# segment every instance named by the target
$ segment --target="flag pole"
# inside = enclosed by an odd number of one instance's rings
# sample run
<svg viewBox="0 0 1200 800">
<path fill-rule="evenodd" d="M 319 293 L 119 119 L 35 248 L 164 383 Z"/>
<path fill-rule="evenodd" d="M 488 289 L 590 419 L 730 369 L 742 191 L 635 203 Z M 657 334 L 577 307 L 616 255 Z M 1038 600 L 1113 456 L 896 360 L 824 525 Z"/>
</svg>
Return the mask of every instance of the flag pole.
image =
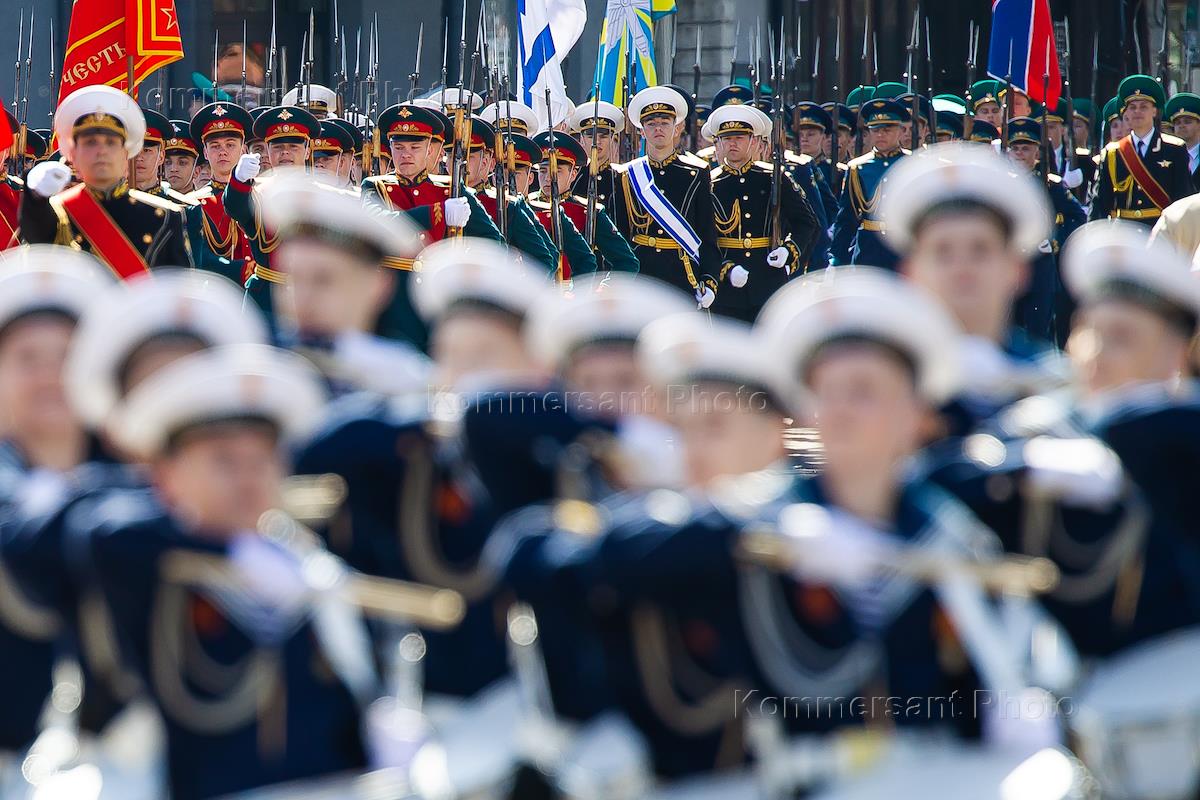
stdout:
<svg viewBox="0 0 1200 800">
<path fill-rule="evenodd" d="M 136 88 L 134 84 L 134 76 L 135 70 L 134 61 L 134 57 L 131 52 L 126 58 L 127 76 L 127 92 L 130 98 L 134 98 L 136 103 Z M 128 161 L 127 182 L 130 189 L 136 188 L 135 179 L 135 157 L 130 157 Z"/>
</svg>

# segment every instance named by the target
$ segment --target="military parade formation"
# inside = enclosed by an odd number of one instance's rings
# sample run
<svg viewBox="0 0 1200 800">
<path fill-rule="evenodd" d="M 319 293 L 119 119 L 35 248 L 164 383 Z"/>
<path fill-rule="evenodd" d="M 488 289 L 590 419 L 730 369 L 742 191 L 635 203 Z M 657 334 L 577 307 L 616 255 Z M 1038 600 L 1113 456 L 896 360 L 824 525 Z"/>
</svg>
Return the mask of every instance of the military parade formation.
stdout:
<svg viewBox="0 0 1200 800">
<path fill-rule="evenodd" d="M 926 92 L 907 80 L 858 85 L 844 97 L 785 99 L 757 77 L 733 79 L 710 99 L 673 84 L 628 85 L 621 106 L 599 97 L 524 103 L 487 59 L 467 74 L 385 108 L 315 83 L 311 60 L 301 83 L 254 104 L 215 74 L 186 119 L 171 119 L 111 85 L 74 87 L 54 107 L 52 129 L 34 129 L 15 100 L 5 112 L 12 142 L 0 173 L 0 790 L 2 800 L 435 799 L 1193 800 L 1200 796 L 1200 535 L 1200 357 L 1200 98 L 1143 73 L 1126 76 L 1108 103 L 1038 92 L 1009 75 Z"/>
</svg>

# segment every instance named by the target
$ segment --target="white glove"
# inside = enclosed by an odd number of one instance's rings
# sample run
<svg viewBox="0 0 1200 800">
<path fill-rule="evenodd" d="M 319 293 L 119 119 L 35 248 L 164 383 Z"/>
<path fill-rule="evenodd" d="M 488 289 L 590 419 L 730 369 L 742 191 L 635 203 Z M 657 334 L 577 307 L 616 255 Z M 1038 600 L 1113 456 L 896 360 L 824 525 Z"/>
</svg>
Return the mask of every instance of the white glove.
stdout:
<svg viewBox="0 0 1200 800">
<path fill-rule="evenodd" d="M 710 307 L 715 300 L 715 293 L 709 287 L 704 287 L 695 291 L 695 298 L 700 308 L 706 309 Z"/>
<path fill-rule="evenodd" d="M 620 457 L 622 479 L 629 485 L 640 489 L 661 488 L 677 488 L 684 485 L 685 469 L 684 456 L 679 439 L 679 432 L 671 425 L 644 415 L 630 415 L 619 422 L 616 435 Z"/>
<path fill-rule="evenodd" d="M 233 172 L 234 177 L 239 181 L 245 183 L 250 181 L 257 177 L 261 171 L 261 155 L 248 153 L 240 156 Z"/>
<path fill-rule="evenodd" d="M 51 197 L 64 189 L 69 183 L 71 179 L 71 171 L 66 165 L 58 161 L 45 161 L 35 165 L 29 172 L 26 178 L 26 182 L 29 188 L 38 195 L 44 198 Z"/>
<path fill-rule="evenodd" d="M 1023 451 L 1024 459 L 1028 467 L 1027 478 L 1032 489 L 1044 495 L 1096 508 L 1106 507 L 1118 496 L 1123 484 L 1123 471 L 1118 457 L 1099 441 L 1085 438 L 1063 439 L 1041 436 L 1026 442 Z"/>
<path fill-rule="evenodd" d="M 1054 252 L 1053 248 L 1053 244 L 1051 240 L 1047 238 L 1040 243 L 1038 247 L 1039 252 L 1046 254 L 1050 254 Z"/>
<path fill-rule="evenodd" d="M 767 256 L 767 263 L 772 267 L 777 268 L 781 268 L 786 265 L 788 254 L 787 248 L 781 246 L 774 249 Z"/>
<path fill-rule="evenodd" d="M 788 506 L 779 513 L 779 529 L 789 540 L 794 560 L 793 572 L 798 578 L 850 589 L 861 587 L 895 557 L 899 547 L 887 535 L 844 513 L 830 510 L 817 504 L 802 503 Z"/>
<path fill-rule="evenodd" d="M 739 288 L 743 287 L 747 282 L 750 273 L 742 265 L 736 265 L 729 271 L 729 280 L 732 286 Z"/>
<path fill-rule="evenodd" d="M 1083 180 L 1083 175 L 1081 170 L 1077 168 L 1068 171 L 1062 176 L 1064 186 L 1070 189 L 1076 188 L 1082 184 Z"/>
<path fill-rule="evenodd" d="M 446 225 L 449 227 L 463 227 L 468 221 L 471 215 L 471 206 L 465 197 L 446 199 L 444 208 Z"/>
<path fill-rule="evenodd" d="M 294 610 L 306 599 L 309 589 L 301 563 L 294 554 L 275 543 L 255 533 L 247 533 L 236 537 L 228 547 L 228 557 L 234 569 L 243 579 L 245 588 L 261 601 L 282 610 Z"/>
</svg>

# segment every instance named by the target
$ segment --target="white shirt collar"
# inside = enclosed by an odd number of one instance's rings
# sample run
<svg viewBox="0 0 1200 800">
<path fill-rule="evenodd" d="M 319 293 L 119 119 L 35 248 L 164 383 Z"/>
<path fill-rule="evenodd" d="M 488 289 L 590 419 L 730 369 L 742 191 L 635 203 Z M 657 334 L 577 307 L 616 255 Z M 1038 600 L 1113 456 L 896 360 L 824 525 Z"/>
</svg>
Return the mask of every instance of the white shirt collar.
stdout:
<svg viewBox="0 0 1200 800">
<path fill-rule="evenodd" d="M 1154 133 L 1153 127 L 1146 135 L 1145 137 L 1139 137 L 1135 132 L 1131 131 L 1130 134 L 1134 141 L 1135 147 L 1140 150 L 1141 149 L 1140 145 L 1144 144 L 1148 152 Z"/>
</svg>

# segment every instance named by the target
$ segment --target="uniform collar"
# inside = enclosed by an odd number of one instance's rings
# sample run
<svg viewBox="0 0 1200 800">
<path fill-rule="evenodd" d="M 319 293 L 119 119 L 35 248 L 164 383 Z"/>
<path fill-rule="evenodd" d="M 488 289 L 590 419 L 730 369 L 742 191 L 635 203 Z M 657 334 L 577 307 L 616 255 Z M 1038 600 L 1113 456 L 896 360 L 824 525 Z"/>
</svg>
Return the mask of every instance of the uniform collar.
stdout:
<svg viewBox="0 0 1200 800">
<path fill-rule="evenodd" d="M 104 200 L 117 199 L 127 194 L 129 190 L 126 179 L 122 178 L 112 189 L 106 191 L 94 189 L 93 187 L 87 186 L 87 191 L 97 199 Z"/>
<path fill-rule="evenodd" d="M 901 154 L 902 148 L 898 147 L 897 149 L 885 153 L 876 148 L 872 148 L 872 152 L 875 157 L 884 159 L 897 157 Z"/>
<path fill-rule="evenodd" d="M 660 162 L 648 155 L 647 156 L 648 163 L 655 168 L 660 168 L 669 165 L 677 159 L 678 155 L 677 153 L 671 153 L 667 158 Z"/>
<path fill-rule="evenodd" d="M 408 178 L 402 175 L 398 172 L 394 173 L 397 179 L 398 184 L 402 186 L 410 186 L 417 185 L 427 180 L 428 176 L 427 170 L 423 170 L 412 178 Z"/>
<path fill-rule="evenodd" d="M 753 166 L 755 162 L 753 159 L 749 159 L 740 167 L 733 167 L 723 162 L 722 167 L 732 174 L 742 175 L 749 171 Z"/>
</svg>

